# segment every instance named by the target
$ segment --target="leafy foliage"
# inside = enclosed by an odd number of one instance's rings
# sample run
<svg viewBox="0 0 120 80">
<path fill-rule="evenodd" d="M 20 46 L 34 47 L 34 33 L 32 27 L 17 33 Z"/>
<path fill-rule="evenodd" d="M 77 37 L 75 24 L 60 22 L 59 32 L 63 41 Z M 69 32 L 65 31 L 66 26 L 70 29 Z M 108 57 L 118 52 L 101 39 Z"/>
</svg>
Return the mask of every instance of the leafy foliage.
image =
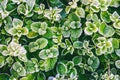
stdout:
<svg viewBox="0 0 120 80">
<path fill-rule="evenodd" d="M 120 0 L 0 0 L 0 80 L 120 80 L 120 45 L 119 47 L 120 41 Z"/>
</svg>

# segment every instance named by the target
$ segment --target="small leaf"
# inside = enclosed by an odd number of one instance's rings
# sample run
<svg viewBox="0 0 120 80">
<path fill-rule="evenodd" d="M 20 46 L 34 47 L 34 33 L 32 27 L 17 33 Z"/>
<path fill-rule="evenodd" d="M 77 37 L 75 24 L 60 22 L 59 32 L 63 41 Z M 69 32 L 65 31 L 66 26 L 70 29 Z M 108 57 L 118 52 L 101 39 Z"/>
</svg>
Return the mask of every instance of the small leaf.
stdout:
<svg viewBox="0 0 120 80">
<path fill-rule="evenodd" d="M 28 28 L 24 27 L 22 28 L 23 30 L 22 34 L 23 32 L 23 35 L 27 35 L 28 33 Z"/>
<path fill-rule="evenodd" d="M 10 77 L 11 76 L 5 73 L 1 73 L 0 76 L 0 80 L 9 80 Z"/>
<path fill-rule="evenodd" d="M 100 63 L 99 58 L 94 56 L 94 57 L 88 59 L 89 61 L 88 62 L 90 63 L 88 63 L 93 69 L 97 69 L 99 67 Z M 92 61 L 92 62 L 91 63 L 91 61 Z"/>
<path fill-rule="evenodd" d="M 104 34 L 104 30 L 106 26 L 106 24 L 104 22 L 100 24 L 102 25 L 99 26 L 99 33 L 103 35 Z"/>
<path fill-rule="evenodd" d="M 116 55 L 120 57 L 120 49 L 116 49 L 115 51 Z"/>
<path fill-rule="evenodd" d="M 13 71 L 14 70 L 21 76 L 25 76 L 26 72 L 24 68 L 19 62 L 15 62 L 12 67 L 13 67 Z"/>
<path fill-rule="evenodd" d="M 66 65 L 68 70 L 73 68 L 74 66 L 74 62 L 70 61 L 68 61 Z"/>
<path fill-rule="evenodd" d="M 95 5 L 91 5 L 90 8 L 93 12 L 99 12 L 99 7 Z M 97 3 L 97 2 L 96 1 L 96 3 Z"/>
<path fill-rule="evenodd" d="M 28 60 L 26 54 L 20 54 L 18 57 L 18 59 L 24 62 L 28 62 L 26 61 Z"/>
<path fill-rule="evenodd" d="M 5 9 L 6 9 L 8 1 L 9 0 L 3 0 L 0 2 L 2 7 Z"/>
<path fill-rule="evenodd" d="M 1 53 L 5 50 L 7 50 L 7 46 L 5 45 L 0 44 L 0 53 Z"/>
<path fill-rule="evenodd" d="M 44 63 L 45 67 L 44 65 L 45 69 L 46 72 L 53 69 L 57 61 L 57 58 L 51 58 L 46 60 L 45 61 Z"/>
<path fill-rule="evenodd" d="M 25 16 L 26 12 L 26 9 L 25 5 L 21 4 L 17 7 L 17 12 L 20 14 L 24 14 Z"/>
<path fill-rule="evenodd" d="M 89 0 L 81 0 L 82 4 L 87 5 L 89 4 Z"/>
<path fill-rule="evenodd" d="M 102 34 L 106 37 L 110 37 L 114 35 L 115 31 L 111 26 L 106 26 L 104 30 L 104 34 Z"/>
<path fill-rule="evenodd" d="M 32 32 L 33 31 L 37 33 L 40 27 L 41 27 L 41 23 L 39 22 L 33 22 L 31 25 Z"/>
<path fill-rule="evenodd" d="M 111 20 L 114 21 L 115 21 L 119 18 L 120 18 L 119 14 L 115 11 L 110 17 Z"/>
<path fill-rule="evenodd" d="M 65 8 L 66 14 L 68 14 L 70 12 L 71 8 L 72 7 L 68 6 Z"/>
<path fill-rule="evenodd" d="M 5 60 L 3 56 L 0 56 L 0 68 L 2 68 L 4 66 L 5 62 Z"/>
<path fill-rule="evenodd" d="M 76 13 L 75 11 L 76 15 L 77 15 L 82 18 L 86 17 L 85 16 L 85 12 L 83 8 L 76 8 Z"/>
<path fill-rule="evenodd" d="M 94 34 L 93 33 L 89 28 L 90 27 L 86 27 L 84 30 L 85 34 L 90 35 Z"/>
<path fill-rule="evenodd" d="M 26 2 L 28 6 L 28 10 L 31 11 L 33 8 L 35 4 L 35 1 L 37 0 L 26 0 Z"/>
<path fill-rule="evenodd" d="M 50 28 L 46 29 L 46 32 L 43 36 L 46 38 L 52 38 L 53 34 L 53 33 L 52 29 L 48 29 Z"/>
<path fill-rule="evenodd" d="M 18 30 L 15 28 L 11 28 L 9 31 L 10 34 L 14 36 L 17 35 Z"/>
<path fill-rule="evenodd" d="M 39 47 L 37 43 L 35 42 L 31 42 L 29 45 L 29 50 L 30 52 L 34 52 L 39 49 Z"/>
<path fill-rule="evenodd" d="M 83 47 L 83 43 L 80 41 L 76 41 L 73 43 L 73 47 L 77 49 L 79 49 Z"/>
<path fill-rule="evenodd" d="M 49 52 L 45 50 L 41 50 L 39 54 L 39 57 L 42 59 L 48 59 L 48 55 L 50 55 L 46 53 Z"/>
<path fill-rule="evenodd" d="M 69 21 L 80 21 L 80 18 L 74 13 L 71 13 L 71 15 L 70 13 L 68 17 Z"/>
<path fill-rule="evenodd" d="M 32 31 L 30 31 L 27 35 L 28 38 L 34 38 L 38 36 L 38 34 Z"/>
<path fill-rule="evenodd" d="M 60 62 L 57 64 L 57 68 L 55 69 L 57 69 L 57 73 L 61 75 L 65 75 L 67 72 L 67 67 L 64 63 Z"/>
<path fill-rule="evenodd" d="M 39 45 L 39 49 L 42 49 L 46 47 L 48 43 L 48 40 L 44 38 L 41 38 L 39 39 L 35 42 Z"/>
<path fill-rule="evenodd" d="M 77 70 L 74 68 L 72 68 L 69 73 L 70 74 L 70 78 L 74 78 L 73 79 L 77 77 Z"/>
<path fill-rule="evenodd" d="M 73 61 L 75 65 L 79 65 L 82 61 L 82 56 L 76 56 L 71 60 Z"/>
<path fill-rule="evenodd" d="M 118 20 L 118 21 L 113 23 L 114 28 L 119 29 L 120 29 L 120 20 Z"/>
<path fill-rule="evenodd" d="M 46 80 L 46 77 L 44 73 L 43 72 L 39 72 L 41 73 L 38 73 L 37 78 L 37 80 Z"/>
<path fill-rule="evenodd" d="M 25 68 L 27 73 L 31 74 L 35 72 L 35 64 L 31 61 L 30 60 L 25 63 Z"/>
<path fill-rule="evenodd" d="M 115 65 L 119 70 L 120 68 L 120 60 L 116 60 L 118 61 L 115 61 Z"/>
<path fill-rule="evenodd" d="M 104 22 L 109 23 L 111 22 L 110 17 L 110 13 L 107 11 L 103 11 L 105 12 L 101 12 L 100 15 L 101 18 Z"/>
<path fill-rule="evenodd" d="M 66 30 L 62 31 L 63 36 L 65 37 L 69 37 L 70 35 L 70 31 L 64 31 Z"/>
<path fill-rule="evenodd" d="M 6 57 L 6 61 L 8 64 L 12 64 L 14 61 L 12 57 L 11 56 L 7 58 Z"/>
<path fill-rule="evenodd" d="M 54 48 L 49 48 L 51 49 L 44 49 L 39 52 L 39 57 L 42 59 L 55 58 L 59 55 L 59 53 L 58 49 Z"/>
<path fill-rule="evenodd" d="M 80 29 L 71 29 L 70 31 L 71 37 L 77 38 L 81 36 L 82 32 L 82 28 L 78 28 Z"/>
<path fill-rule="evenodd" d="M 112 38 L 112 44 L 113 48 L 117 49 L 118 47 L 119 49 L 119 40 L 115 38 Z"/>
<path fill-rule="evenodd" d="M 14 18 L 12 23 L 13 25 L 13 27 L 18 27 L 18 26 L 22 27 L 23 25 L 23 23 L 20 19 Z"/>
</svg>

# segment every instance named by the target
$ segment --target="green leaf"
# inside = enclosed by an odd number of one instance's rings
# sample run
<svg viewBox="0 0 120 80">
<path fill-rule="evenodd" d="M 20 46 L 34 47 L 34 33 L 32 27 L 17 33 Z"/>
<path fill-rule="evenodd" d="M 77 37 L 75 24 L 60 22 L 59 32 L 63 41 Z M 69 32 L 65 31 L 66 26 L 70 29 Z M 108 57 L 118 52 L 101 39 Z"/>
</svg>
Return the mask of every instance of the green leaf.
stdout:
<svg viewBox="0 0 120 80">
<path fill-rule="evenodd" d="M 77 49 L 79 49 L 83 47 L 83 42 L 79 41 L 75 41 L 73 44 L 73 47 Z"/>
<path fill-rule="evenodd" d="M 17 35 L 18 30 L 15 28 L 11 28 L 9 31 L 10 34 L 14 36 Z"/>
<path fill-rule="evenodd" d="M 28 80 L 27 77 L 23 77 L 21 78 L 19 79 L 21 80 Z"/>
<path fill-rule="evenodd" d="M 46 32 L 43 36 L 46 38 L 52 38 L 53 34 L 53 31 L 52 30 L 48 28 L 47 30 L 46 28 Z"/>
<path fill-rule="evenodd" d="M 22 32 L 23 35 L 27 35 L 28 33 L 28 28 L 25 27 L 21 28 L 23 29 Z"/>
<path fill-rule="evenodd" d="M 61 75 L 65 75 L 67 72 L 67 67 L 64 63 L 60 62 L 57 64 L 57 68 L 55 69 L 57 69 L 57 73 Z"/>
<path fill-rule="evenodd" d="M 82 4 L 87 5 L 89 4 L 89 0 L 81 0 Z"/>
<path fill-rule="evenodd" d="M 99 58 L 94 56 L 88 59 L 88 63 L 93 69 L 97 69 L 99 67 L 100 63 Z"/>
<path fill-rule="evenodd" d="M 27 61 L 25 64 L 25 68 L 27 73 L 31 74 L 35 72 L 35 64 L 31 61 Z"/>
<path fill-rule="evenodd" d="M 48 54 L 47 51 L 48 50 L 41 50 L 39 54 L 39 57 L 42 59 L 48 59 L 49 52 Z"/>
<path fill-rule="evenodd" d="M 91 5 L 90 8 L 93 12 L 99 12 L 99 7 L 95 5 Z"/>
<path fill-rule="evenodd" d="M 115 61 L 115 65 L 119 70 L 120 68 L 120 60 L 116 60 L 118 61 Z"/>
<path fill-rule="evenodd" d="M 31 25 L 32 32 L 33 31 L 37 33 L 40 27 L 41 27 L 41 23 L 39 22 L 33 22 Z"/>
<path fill-rule="evenodd" d="M 0 56 L 0 68 L 2 68 L 4 66 L 5 62 L 5 60 L 3 56 Z"/>
<path fill-rule="evenodd" d="M 39 57 L 42 59 L 54 58 L 58 56 L 59 54 L 59 53 L 58 49 L 54 48 L 50 48 L 52 49 L 44 49 L 39 52 Z"/>
<path fill-rule="evenodd" d="M 116 49 L 115 51 L 116 55 L 120 57 L 120 49 Z"/>
<path fill-rule="evenodd" d="M 26 12 L 26 9 L 25 5 L 21 4 L 17 7 L 17 12 L 20 14 L 24 14 L 25 16 Z"/>
<path fill-rule="evenodd" d="M 0 80 L 9 80 L 10 77 L 11 76 L 5 73 L 1 73 L 0 76 Z"/>
<path fill-rule="evenodd" d="M 30 31 L 27 35 L 28 38 L 34 38 L 38 36 L 38 34 L 32 31 Z"/>
<path fill-rule="evenodd" d="M 46 77 L 44 73 L 43 72 L 39 72 L 41 73 L 38 73 L 37 78 L 37 80 L 46 80 Z"/>
<path fill-rule="evenodd" d="M 62 31 L 63 36 L 65 37 L 69 37 L 70 35 L 70 31 Z"/>
<path fill-rule="evenodd" d="M 20 19 L 14 18 L 12 23 L 13 25 L 13 27 L 18 27 L 18 26 L 22 27 L 23 25 L 23 23 Z"/>
<path fill-rule="evenodd" d="M 82 61 L 82 56 L 76 56 L 71 60 L 73 61 L 75 65 L 79 65 Z"/>
<path fill-rule="evenodd" d="M 74 62 L 72 61 L 68 61 L 66 65 L 68 70 L 72 69 L 74 66 Z"/>
<path fill-rule="evenodd" d="M 104 34 L 102 34 L 106 37 L 110 37 L 114 35 L 115 31 L 111 26 L 106 26 L 104 30 Z"/>
<path fill-rule="evenodd" d="M 39 30 L 38 31 L 39 35 L 44 35 L 46 32 L 46 28 L 47 30 L 48 24 L 46 22 L 42 22 Z"/>
<path fill-rule="evenodd" d="M 84 30 L 85 34 L 90 35 L 94 34 L 93 33 L 91 29 L 88 28 L 90 27 L 86 27 Z"/>
<path fill-rule="evenodd" d="M 68 17 L 69 21 L 80 21 L 80 18 L 74 13 L 71 13 L 71 15 L 70 13 Z"/>
<path fill-rule="evenodd" d="M 34 52 L 39 49 L 39 47 L 37 43 L 35 42 L 31 42 L 29 45 L 29 50 L 30 52 Z"/>
<path fill-rule="evenodd" d="M 118 21 L 113 23 L 114 28 L 119 29 L 120 29 L 120 20 L 118 20 Z"/>
<path fill-rule="evenodd" d="M 5 10 L 7 6 L 8 0 L 2 0 L 1 5 L 3 8 Z"/>
<path fill-rule="evenodd" d="M 82 32 L 82 28 L 77 28 L 79 29 L 71 29 L 70 31 L 71 37 L 77 38 L 81 36 Z"/>
<path fill-rule="evenodd" d="M 26 2 L 28 6 L 28 10 L 31 11 L 33 8 L 35 4 L 35 1 L 37 0 L 26 0 Z"/>
<path fill-rule="evenodd" d="M 1 53 L 5 50 L 7 50 L 7 46 L 5 45 L 0 44 L 0 53 Z"/>
<path fill-rule="evenodd" d="M 106 37 L 110 37 L 114 35 L 115 31 L 113 27 L 112 29 L 112 27 L 107 25 L 108 24 L 102 23 L 100 27 L 99 28 L 99 33 Z"/>
<path fill-rule="evenodd" d="M 86 17 L 85 16 L 85 12 L 83 8 L 76 8 L 76 12 L 75 12 L 77 16 L 81 17 L 82 18 Z"/>
<path fill-rule="evenodd" d="M 7 58 L 6 57 L 6 61 L 8 64 L 12 64 L 14 61 L 12 57 L 11 56 Z"/>
<path fill-rule="evenodd" d="M 46 60 L 45 61 L 44 63 L 45 67 L 44 65 L 45 69 L 46 72 L 53 69 L 57 61 L 57 58 L 51 58 Z"/>
<path fill-rule="evenodd" d="M 108 11 L 104 11 L 100 13 L 100 16 L 103 21 L 107 23 L 110 23 L 111 22 L 110 17 L 110 13 Z"/>
<path fill-rule="evenodd" d="M 28 74 L 26 75 L 27 79 L 28 80 L 35 80 L 35 74 Z"/>
<path fill-rule="evenodd" d="M 119 40 L 115 38 L 112 38 L 112 44 L 113 48 L 118 49 L 119 47 Z"/>
<path fill-rule="evenodd" d="M 60 7 L 63 5 L 61 1 L 59 0 L 50 0 L 50 5 L 53 7 L 57 7 L 55 6 Z"/>
<path fill-rule="evenodd" d="M 86 21 L 86 26 L 87 26 L 84 31 L 87 35 L 92 35 L 92 34 L 97 32 L 98 30 L 98 28 L 95 23 L 92 23 L 88 21 L 87 23 Z"/>
<path fill-rule="evenodd" d="M 35 76 L 36 78 L 35 74 L 28 74 L 24 77 L 20 78 L 20 80 L 35 80 Z"/>
<path fill-rule="evenodd" d="M 106 26 L 106 25 L 103 21 L 99 27 L 99 33 L 103 35 L 104 34 L 104 30 Z"/>
<path fill-rule="evenodd" d="M 28 60 L 26 54 L 20 54 L 18 57 L 18 59 L 24 62 L 28 62 L 26 61 Z"/>
<path fill-rule="evenodd" d="M 68 6 L 65 8 L 66 14 L 68 14 L 70 12 L 71 8 L 72 7 Z"/>
<path fill-rule="evenodd" d="M 120 17 L 118 13 L 115 11 L 110 17 L 111 20 L 114 21 L 115 21 Z"/>
<path fill-rule="evenodd" d="M 77 72 L 76 68 L 72 68 L 69 73 L 70 74 L 70 78 L 74 78 L 73 79 L 77 77 Z"/>
<path fill-rule="evenodd" d="M 42 49 L 46 47 L 48 43 L 48 40 L 44 38 L 41 38 L 39 39 L 35 42 L 39 45 L 39 49 Z"/>
<path fill-rule="evenodd" d="M 13 67 L 13 71 L 14 70 L 21 76 L 25 76 L 26 72 L 24 68 L 19 62 L 15 62 L 12 67 Z"/>
</svg>

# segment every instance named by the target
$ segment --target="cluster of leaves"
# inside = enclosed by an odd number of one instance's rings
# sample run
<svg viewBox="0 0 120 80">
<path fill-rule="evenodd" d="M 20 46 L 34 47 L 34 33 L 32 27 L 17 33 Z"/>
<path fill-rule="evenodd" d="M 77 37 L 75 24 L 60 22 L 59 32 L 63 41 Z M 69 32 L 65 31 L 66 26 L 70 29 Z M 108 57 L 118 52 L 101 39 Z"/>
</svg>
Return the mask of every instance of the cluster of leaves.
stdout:
<svg viewBox="0 0 120 80">
<path fill-rule="evenodd" d="M 0 80 L 120 80 L 120 45 L 119 47 L 120 41 L 120 12 L 119 8 L 120 4 L 120 0 L 0 0 Z"/>
</svg>

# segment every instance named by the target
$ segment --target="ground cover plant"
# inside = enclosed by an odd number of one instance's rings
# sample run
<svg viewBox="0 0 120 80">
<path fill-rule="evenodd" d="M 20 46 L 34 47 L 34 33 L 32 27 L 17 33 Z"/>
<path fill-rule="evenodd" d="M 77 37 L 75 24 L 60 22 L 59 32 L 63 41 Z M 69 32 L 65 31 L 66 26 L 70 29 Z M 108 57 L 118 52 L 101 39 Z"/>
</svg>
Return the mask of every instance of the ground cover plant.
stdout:
<svg viewBox="0 0 120 80">
<path fill-rule="evenodd" d="M 0 0 L 0 80 L 120 80 L 120 34 L 120 0 Z"/>
</svg>

